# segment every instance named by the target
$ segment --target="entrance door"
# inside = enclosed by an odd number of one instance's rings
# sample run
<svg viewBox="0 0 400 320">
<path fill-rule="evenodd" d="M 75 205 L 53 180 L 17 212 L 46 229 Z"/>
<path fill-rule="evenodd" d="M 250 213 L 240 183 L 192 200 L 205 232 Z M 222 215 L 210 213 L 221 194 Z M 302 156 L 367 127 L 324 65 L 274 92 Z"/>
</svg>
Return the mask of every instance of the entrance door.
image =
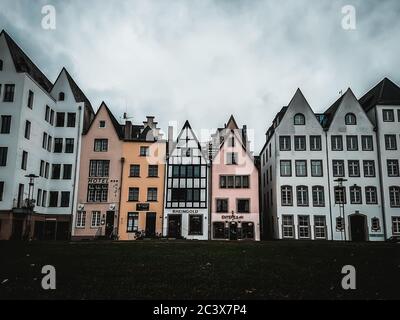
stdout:
<svg viewBox="0 0 400 320">
<path fill-rule="evenodd" d="M 230 222 L 229 235 L 229 239 L 232 240 L 237 240 L 238 238 L 238 231 L 237 224 L 236 222 L 232 222 L 231 224 Z"/>
<path fill-rule="evenodd" d="M 146 226 L 145 233 L 146 237 L 155 237 L 156 227 L 156 213 L 152 212 L 148 212 L 146 215 Z"/>
<path fill-rule="evenodd" d="M 181 225 L 182 219 L 181 215 L 169 215 L 168 218 L 168 237 L 175 238 L 180 238 L 181 236 Z"/>
<path fill-rule="evenodd" d="M 13 219 L 12 224 L 12 230 L 11 239 L 14 240 L 20 240 L 22 239 L 23 225 L 23 220 L 17 219 Z"/>
<path fill-rule="evenodd" d="M 113 211 L 107 211 L 106 216 L 105 234 L 106 238 L 109 239 L 112 237 L 114 229 L 114 216 L 115 212 Z"/>
<path fill-rule="evenodd" d="M 46 220 L 45 222 L 44 235 L 44 239 L 47 240 L 54 240 L 56 239 L 57 227 L 57 221 L 55 220 Z"/>
<path fill-rule="evenodd" d="M 354 241 L 366 241 L 367 239 L 367 225 L 366 216 L 358 214 L 356 214 L 350 216 L 350 222 L 351 240 Z"/>
</svg>

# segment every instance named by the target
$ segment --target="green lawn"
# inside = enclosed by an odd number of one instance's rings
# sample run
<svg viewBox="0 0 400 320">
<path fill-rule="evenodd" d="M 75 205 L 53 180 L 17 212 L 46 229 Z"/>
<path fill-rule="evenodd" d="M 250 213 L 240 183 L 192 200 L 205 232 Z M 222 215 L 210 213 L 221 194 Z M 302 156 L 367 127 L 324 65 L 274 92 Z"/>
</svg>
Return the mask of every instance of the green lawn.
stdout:
<svg viewBox="0 0 400 320">
<path fill-rule="evenodd" d="M 239 242 L 138 241 L 136 242 L 30 242 L 0 242 L 0 298 L 67 299 L 331 299 L 400 299 L 400 244 L 375 243 L 365 243 L 361 244 L 330 242 L 263 242 L 259 243 Z M 41 288 L 41 266 L 50 264 L 55 266 L 57 273 L 57 290 L 46 291 Z M 341 270 L 344 265 L 355 265 L 357 272 L 357 289 L 351 292 L 341 289 Z"/>
</svg>

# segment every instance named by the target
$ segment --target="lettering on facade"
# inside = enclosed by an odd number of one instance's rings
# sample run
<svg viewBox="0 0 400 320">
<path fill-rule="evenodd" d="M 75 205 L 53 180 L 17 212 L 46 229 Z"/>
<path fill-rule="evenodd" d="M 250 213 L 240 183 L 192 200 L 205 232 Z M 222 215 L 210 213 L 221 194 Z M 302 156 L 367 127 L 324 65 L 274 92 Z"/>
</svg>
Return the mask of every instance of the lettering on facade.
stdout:
<svg viewBox="0 0 400 320">
<path fill-rule="evenodd" d="M 171 213 L 180 214 L 184 213 L 193 214 L 197 214 L 198 212 L 198 210 L 194 209 L 179 209 L 181 210 L 176 209 L 171 211 L 173 212 Z"/>
<path fill-rule="evenodd" d="M 148 211 L 149 209 L 149 204 L 147 203 L 137 203 L 136 206 L 136 210 L 139 211 Z"/>
<path fill-rule="evenodd" d="M 108 178 L 89 178 L 88 181 L 89 184 L 108 184 Z"/>
<path fill-rule="evenodd" d="M 241 220 L 245 217 L 242 215 L 222 215 L 221 218 L 223 220 Z"/>
</svg>

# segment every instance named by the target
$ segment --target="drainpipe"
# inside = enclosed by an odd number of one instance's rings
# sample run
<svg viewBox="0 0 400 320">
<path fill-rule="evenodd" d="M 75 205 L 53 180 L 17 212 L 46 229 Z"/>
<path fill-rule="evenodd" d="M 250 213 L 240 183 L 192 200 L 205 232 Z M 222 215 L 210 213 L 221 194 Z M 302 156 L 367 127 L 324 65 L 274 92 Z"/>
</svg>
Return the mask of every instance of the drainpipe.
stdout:
<svg viewBox="0 0 400 320">
<path fill-rule="evenodd" d="M 334 239 L 333 229 L 332 210 L 331 192 L 330 175 L 330 165 L 329 158 L 328 145 L 328 141 L 327 130 L 325 130 L 325 146 L 326 150 L 327 168 L 328 186 L 329 207 L 330 214 L 331 236 L 331 241 L 335 240 Z"/>
<path fill-rule="evenodd" d="M 385 213 L 385 204 L 383 180 L 382 169 L 383 168 L 381 158 L 381 152 L 377 152 L 378 163 L 379 173 L 380 194 L 381 198 L 382 218 L 382 219 L 384 235 L 384 240 L 388 239 L 387 238 L 386 216 Z M 379 125 L 377 119 L 377 108 L 376 105 L 374 109 L 375 115 L 376 128 L 375 126 L 374 130 L 376 133 L 375 135 L 377 143 L 377 151 L 380 151 L 381 149 L 380 141 L 379 136 Z"/>
<path fill-rule="evenodd" d="M 119 240 L 119 233 L 120 217 L 120 211 L 121 205 L 122 193 L 123 177 L 125 158 L 123 157 L 122 156 L 120 160 L 121 164 L 120 177 L 119 198 L 118 202 L 117 221 L 117 227 L 116 229 L 117 237 Z"/>
<path fill-rule="evenodd" d="M 78 111 L 77 140 L 75 159 L 74 178 L 73 192 L 72 190 L 72 192 L 71 219 L 70 234 L 72 238 L 74 223 L 74 217 L 75 199 L 76 191 L 78 187 L 77 182 L 77 175 L 78 167 L 80 164 L 78 162 L 80 151 L 80 145 L 82 132 L 81 131 L 81 120 L 82 106 L 77 107 L 79 112 Z"/>
<path fill-rule="evenodd" d="M 212 198 L 212 160 L 210 156 L 209 168 L 209 172 L 208 187 L 209 188 L 208 192 L 209 196 L 208 203 L 208 240 L 211 240 L 211 230 L 212 224 L 211 224 Z"/>
</svg>

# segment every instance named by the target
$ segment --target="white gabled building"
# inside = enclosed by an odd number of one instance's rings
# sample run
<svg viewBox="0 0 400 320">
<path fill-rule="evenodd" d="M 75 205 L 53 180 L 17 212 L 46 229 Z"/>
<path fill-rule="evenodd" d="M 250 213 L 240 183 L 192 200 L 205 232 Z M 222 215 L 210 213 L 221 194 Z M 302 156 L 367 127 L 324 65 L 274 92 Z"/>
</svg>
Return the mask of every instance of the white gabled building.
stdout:
<svg viewBox="0 0 400 320">
<path fill-rule="evenodd" d="M 0 239 L 20 239 L 24 238 L 47 239 L 65 239 L 69 237 L 71 213 L 76 196 L 78 169 L 75 165 L 78 161 L 80 137 L 93 115 L 93 111 L 88 100 L 64 68 L 55 83 L 51 83 L 47 78 L 5 31 L 0 33 Z M 34 175 L 31 185 L 29 175 Z"/>
<path fill-rule="evenodd" d="M 281 109 L 267 133 L 267 141 L 260 155 L 261 169 L 261 178 L 262 210 L 264 218 L 264 232 L 269 232 L 275 239 L 331 239 L 331 225 L 329 207 L 327 156 L 324 130 L 300 90 L 297 90 L 289 105 Z"/>
<path fill-rule="evenodd" d="M 364 95 L 359 101 L 369 118 L 376 127 L 377 139 L 377 146 L 378 168 L 377 175 L 379 175 L 381 182 L 381 191 L 379 195 L 382 199 L 382 208 L 385 222 L 382 226 L 386 234 L 386 238 L 396 237 L 400 237 L 400 175 L 399 171 L 400 151 L 400 87 L 387 78 L 385 78 L 373 88 Z"/>
<path fill-rule="evenodd" d="M 205 240 L 209 239 L 209 232 L 210 214 L 209 205 L 210 201 L 209 186 L 209 162 L 206 155 L 202 149 L 200 143 L 187 120 L 175 141 L 172 136 L 172 127 L 169 128 L 167 166 L 165 181 L 165 194 L 163 222 L 163 235 L 172 238 L 182 238 L 194 240 Z"/>
</svg>

